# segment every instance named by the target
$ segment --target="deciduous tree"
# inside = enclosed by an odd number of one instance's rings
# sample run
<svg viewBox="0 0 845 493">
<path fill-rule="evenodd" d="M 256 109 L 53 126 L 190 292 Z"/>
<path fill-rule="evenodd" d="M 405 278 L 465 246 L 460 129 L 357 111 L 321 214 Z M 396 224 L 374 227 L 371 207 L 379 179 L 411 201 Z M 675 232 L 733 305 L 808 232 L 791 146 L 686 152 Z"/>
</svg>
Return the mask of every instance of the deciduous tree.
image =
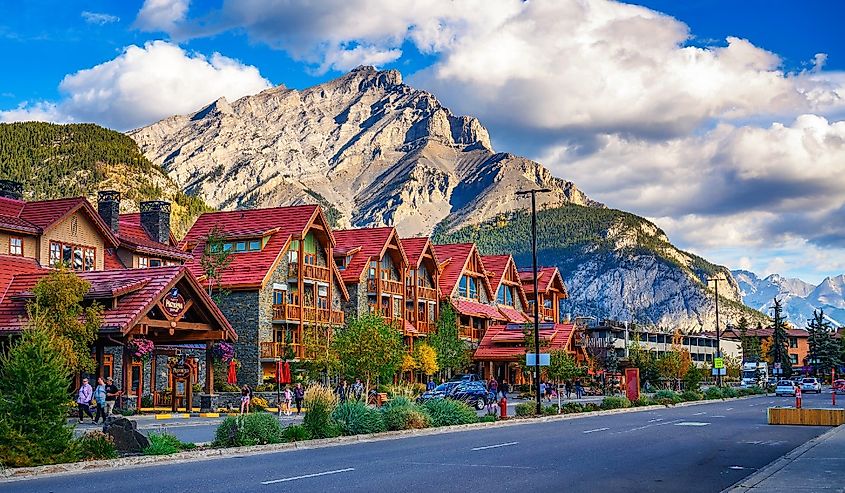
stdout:
<svg viewBox="0 0 845 493">
<path fill-rule="evenodd" d="M 401 366 L 405 352 L 401 334 L 392 326 L 386 323 L 381 316 L 371 313 L 349 320 L 347 326 L 336 333 L 331 345 L 337 356 L 342 373 L 351 377 L 362 377 L 366 382 L 367 391 L 371 381 L 381 375 L 387 375 L 395 373 Z"/>
<path fill-rule="evenodd" d="M 431 376 L 439 370 L 436 351 L 428 344 L 424 343 L 416 344 L 414 351 L 415 351 L 414 357 L 418 369 L 427 376 Z"/>
<path fill-rule="evenodd" d="M 203 239 L 205 243 L 205 248 L 200 259 L 200 265 L 206 278 L 208 294 L 218 303 L 225 293 L 221 291 L 221 281 L 224 274 L 233 260 L 231 249 L 226 248 L 222 231 L 215 225 Z"/>
<path fill-rule="evenodd" d="M 457 314 L 449 303 L 441 303 L 440 317 L 437 323 L 436 332 L 429 337 L 429 343 L 436 352 L 439 371 L 449 373 L 462 371 L 469 363 L 469 349 L 466 342 L 460 339 L 459 334 Z"/>
</svg>

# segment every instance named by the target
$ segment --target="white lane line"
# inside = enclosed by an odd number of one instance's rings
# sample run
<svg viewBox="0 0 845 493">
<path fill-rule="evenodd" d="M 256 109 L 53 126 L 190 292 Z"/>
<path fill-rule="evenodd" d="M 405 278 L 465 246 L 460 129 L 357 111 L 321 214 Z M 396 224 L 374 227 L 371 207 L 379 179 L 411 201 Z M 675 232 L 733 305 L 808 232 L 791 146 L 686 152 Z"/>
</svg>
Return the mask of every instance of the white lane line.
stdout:
<svg viewBox="0 0 845 493">
<path fill-rule="evenodd" d="M 502 447 L 515 445 L 519 443 L 520 442 L 506 442 L 508 443 L 504 443 L 486 446 L 477 447 L 470 449 L 473 451 L 477 451 Z"/>
<path fill-rule="evenodd" d="M 726 411 L 730 411 L 734 409 L 735 408 L 729 407 L 731 408 L 726 408 Z"/>
<path fill-rule="evenodd" d="M 605 427 L 603 428 L 601 428 L 583 431 L 582 433 L 586 434 L 603 431 L 609 430 L 609 428 Z"/>
<path fill-rule="evenodd" d="M 266 485 L 303 479 L 321 476 L 336 474 L 346 472 L 354 471 L 355 469 L 350 467 L 350 468 L 328 471 L 317 473 L 310 474 L 291 477 L 279 479 L 266 481 L 261 482 L 262 485 Z"/>
<path fill-rule="evenodd" d="M 648 420 L 649 423 L 663 421 L 663 418 L 654 418 L 656 419 L 652 419 Z"/>
<path fill-rule="evenodd" d="M 711 423 L 705 422 L 700 422 L 690 421 L 688 422 L 683 422 L 675 423 L 676 426 L 706 426 L 710 424 Z"/>
<path fill-rule="evenodd" d="M 709 417 L 714 418 L 724 418 L 727 416 L 721 415 L 712 415 Z"/>
<path fill-rule="evenodd" d="M 703 415 L 707 413 L 705 412 L 697 412 L 699 413 L 694 413 L 693 416 Z"/>
</svg>

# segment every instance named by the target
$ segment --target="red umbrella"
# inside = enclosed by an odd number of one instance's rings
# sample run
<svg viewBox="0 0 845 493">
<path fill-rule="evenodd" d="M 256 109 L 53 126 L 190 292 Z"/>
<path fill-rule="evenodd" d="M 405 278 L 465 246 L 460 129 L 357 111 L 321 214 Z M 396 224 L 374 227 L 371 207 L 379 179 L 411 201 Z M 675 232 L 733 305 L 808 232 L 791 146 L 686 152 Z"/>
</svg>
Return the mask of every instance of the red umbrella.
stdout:
<svg viewBox="0 0 845 493">
<path fill-rule="evenodd" d="M 280 360 L 276 362 L 275 376 L 276 380 L 279 384 L 286 383 L 284 379 L 284 371 L 283 362 Z"/>
<path fill-rule="evenodd" d="M 232 360 L 230 360 L 227 378 L 227 383 L 231 385 L 237 385 L 236 367 L 236 363 L 233 358 Z"/>
<path fill-rule="evenodd" d="M 290 366 L 289 362 L 285 362 L 284 365 L 283 378 L 283 382 L 286 383 L 292 383 Z"/>
</svg>

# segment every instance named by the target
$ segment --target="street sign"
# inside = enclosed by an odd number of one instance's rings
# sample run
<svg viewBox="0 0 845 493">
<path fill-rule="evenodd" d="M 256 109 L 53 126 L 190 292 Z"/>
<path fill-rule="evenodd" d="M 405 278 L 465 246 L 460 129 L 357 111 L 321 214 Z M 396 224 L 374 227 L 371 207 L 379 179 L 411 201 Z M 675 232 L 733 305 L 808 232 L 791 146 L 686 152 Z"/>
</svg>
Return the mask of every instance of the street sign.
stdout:
<svg viewBox="0 0 845 493">
<path fill-rule="evenodd" d="M 718 369 L 723 369 L 724 367 L 724 359 L 719 357 L 714 359 L 714 361 L 713 368 Z"/>
<path fill-rule="evenodd" d="M 539 366 L 550 366 L 550 353 L 539 353 Z M 535 353 L 526 353 L 526 366 L 536 366 L 537 354 Z"/>
<path fill-rule="evenodd" d="M 712 375 L 716 376 L 719 375 L 724 376 L 726 375 L 726 371 L 725 368 L 713 368 L 712 371 Z"/>
</svg>

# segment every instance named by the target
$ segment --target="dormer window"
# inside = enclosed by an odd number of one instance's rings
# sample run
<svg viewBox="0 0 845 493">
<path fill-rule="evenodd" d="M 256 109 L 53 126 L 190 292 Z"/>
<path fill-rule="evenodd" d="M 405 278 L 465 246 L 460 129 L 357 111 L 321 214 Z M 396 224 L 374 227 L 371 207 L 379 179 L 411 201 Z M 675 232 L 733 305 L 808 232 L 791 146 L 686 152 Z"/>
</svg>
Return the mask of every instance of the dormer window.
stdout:
<svg viewBox="0 0 845 493">
<path fill-rule="evenodd" d="M 500 304 L 510 306 L 514 306 L 514 298 L 513 287 L 504 285 L 500 285 L 498 292 L 497 298 L 497 302 Z"/>
<path fill-rule="evenodd" d="M 222 244 L 210 246 L 210 251 L 216 253 L 222 248 L 222 252 L 241 253 L 255 251 L 260 251 L 267 242 L 259 238 L 258 239 L 236 240 L 223 242 Z"/>
<path fill-rule="evenodd" d="M 460 296 L 467 298 L 474 299 L 479 299 L 478 286 L 478 282 L 476 278 L 465 275 L 461 277 L 459 289 Z"/>
</svg>

